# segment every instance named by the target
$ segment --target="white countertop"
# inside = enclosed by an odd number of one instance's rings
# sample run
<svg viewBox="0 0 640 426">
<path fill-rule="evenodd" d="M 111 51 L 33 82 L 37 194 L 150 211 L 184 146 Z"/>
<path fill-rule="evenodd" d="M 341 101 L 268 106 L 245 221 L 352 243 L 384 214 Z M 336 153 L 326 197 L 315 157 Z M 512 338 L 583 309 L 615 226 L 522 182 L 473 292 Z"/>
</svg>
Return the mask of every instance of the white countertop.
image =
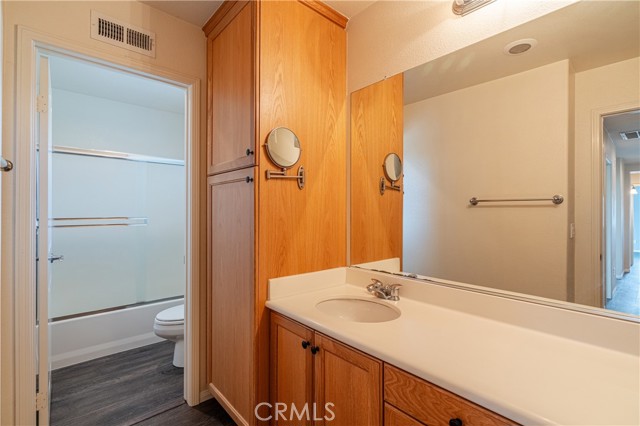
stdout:
<svg viewBox="0 0 640 426">
<path fill-rule="evenodd" d="M 508 300 L 352 268 L 338 269 L 271 280 L 267 307 L 327 335 L 444 388 L 515 421 L 527 425 L 553 424 L 570 425 L 607 425 L 640 424 L 640 324 L 597 317 L 519 301 Z M 320 311 L 314 307 L 320 301 L 344 295 L 376 299 L 364 287 L 373 276 L 386 283 L 399 282 L 403 284 L 398 302 L 382 302 L 395 305 L 402 313 L 398 319 L 380 323 L 360 323 L 343 320 Z M 584 337 L 576 339 L 570 337 L 571 330 L 562 324 L 552 325 L 561 320 L 580 330 L 575 331 Z M 617 347 L 608 343 L 612 333 L 627 341 Z M 483 315 L 478 305 L 484 306 L 492 312 Z M 514 320 L 519 314 L 528 316 L 526 320 Z M 503 310 L 505 321 L 499 320 Z M 527 322 L 534 323 L 535 327 L 526 326 Z M 463 309 L 451 309 L 458 304 Z"/>
</svg>

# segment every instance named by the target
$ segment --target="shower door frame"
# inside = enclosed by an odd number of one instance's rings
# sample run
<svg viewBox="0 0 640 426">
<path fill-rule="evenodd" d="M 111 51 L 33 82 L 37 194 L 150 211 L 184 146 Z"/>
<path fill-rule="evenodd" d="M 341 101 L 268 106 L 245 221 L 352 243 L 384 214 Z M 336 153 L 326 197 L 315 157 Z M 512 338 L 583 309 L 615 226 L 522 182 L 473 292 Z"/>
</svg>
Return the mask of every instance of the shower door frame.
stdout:
<svg viewBox="0 0 640 426">
<path fill-rule="evenodd" d="M 13 331 L 15 338 L 12 342 L 2 342 L 12 346 L 11 351 L 14 357 L 15 375 L 11 378 L 2 378 L 12 380 L 11 390 L 14 402 L 14 419 L 16 424 L 36 424 L 36 392 L 37 356 L 45 356 L 49 365 L 48 353 L 38 353 L 35 310 L 37 301 L 35 264 L 36 246 L 35 214 L 36 210 L 36 181 L 35 164 L 37 137 L 38 133 L 36 129 L 37 64 L 41 56 L 57 55 L 71 58 L 167 83 L 186 90 L 185 113 L 186 232 L 185 341 L 184 397 L 189 405 L 196 405 L 202 400 L 199 384 L 200 370 L 200 353 L 199 300 L 201 275 L 199 254 L 201 227 L 200 214 L 201 204 L 198 196 L 202 187 L 200 176 L 201 118 L 201 83 L 199 78 L 145 63 L 136 60 L 99 51 L 41 32 L 20 26 L 17 30 L 15 100 L 15 195 L 12 201 L 15 213 L 14 256 L 15 270 L 13 284 L 14 300 Z M 2 300 L 3 305 L 11 301 Z"/>
</svg>

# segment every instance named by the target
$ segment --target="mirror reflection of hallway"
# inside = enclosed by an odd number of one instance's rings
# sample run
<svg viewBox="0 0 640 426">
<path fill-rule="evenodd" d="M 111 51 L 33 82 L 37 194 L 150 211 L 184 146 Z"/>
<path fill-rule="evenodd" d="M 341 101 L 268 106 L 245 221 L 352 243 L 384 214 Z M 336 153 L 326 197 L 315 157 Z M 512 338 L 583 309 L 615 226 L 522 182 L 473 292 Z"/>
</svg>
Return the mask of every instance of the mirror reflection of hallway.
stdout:
<svg viewBox="0 0 640 426">
<path fill-rule="evenodd" d="M 604 117 L 604 153 L 605 151 L 603 208 L 604 214 L 603 241 L 603 287 L 606 308 L 625 313 L 640 315 L 640 199 L 638 193 L 640 188 L 640 109 Z"/>
</svg>

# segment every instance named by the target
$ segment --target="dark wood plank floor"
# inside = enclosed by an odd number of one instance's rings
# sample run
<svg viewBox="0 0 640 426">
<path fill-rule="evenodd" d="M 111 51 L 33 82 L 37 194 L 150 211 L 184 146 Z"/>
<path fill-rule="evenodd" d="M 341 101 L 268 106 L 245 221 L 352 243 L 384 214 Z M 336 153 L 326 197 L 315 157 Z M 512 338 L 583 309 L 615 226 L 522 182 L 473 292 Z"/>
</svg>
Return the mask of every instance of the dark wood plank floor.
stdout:
<svg viewBox="0 0 640 426">
<path fill-rule="evenodd" d="M 52 372 L 51 411 L 51 425 L 56 426 L 79 426 L 164 425 L 217 425 L 224 426 L 233 425 L 233 422 L 215 400 L 207 401 L 197 407 L 190 407 L 183 401 L 183 369 L 172 366 L 173 344 L 167 341 L 120 353 L 57 370 Z"/>
</svg>

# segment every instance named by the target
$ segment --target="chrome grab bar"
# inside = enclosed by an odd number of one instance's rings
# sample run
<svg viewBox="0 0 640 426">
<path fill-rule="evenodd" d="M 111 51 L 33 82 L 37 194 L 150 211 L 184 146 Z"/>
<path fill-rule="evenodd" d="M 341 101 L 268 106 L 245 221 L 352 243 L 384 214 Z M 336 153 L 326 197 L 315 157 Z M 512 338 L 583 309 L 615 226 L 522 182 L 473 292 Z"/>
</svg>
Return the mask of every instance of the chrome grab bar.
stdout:
<svg viewBox="0 0 640 426">
<path fill-rule="evenodd" d="M 12 170 L 13 168 L 14 167 L 12 162 L 8 160 L 7 160 L 3 157 L 0 156 L 0 170 L 6 172 L 8 172 Z"/>
<path fill-rule="evenodd" d="M 480 199 L 473 197 L 468 201 L 471 205 L 475 206 L 479 203 L 484 202 L 519 202 L 542 201 L 551 201 L 553 204 L 558 205 L 563 203 L 564 199 L 563 195 L 555 195 L 551 198 L 533 198 L 511 199 Z"/>
</svg>

